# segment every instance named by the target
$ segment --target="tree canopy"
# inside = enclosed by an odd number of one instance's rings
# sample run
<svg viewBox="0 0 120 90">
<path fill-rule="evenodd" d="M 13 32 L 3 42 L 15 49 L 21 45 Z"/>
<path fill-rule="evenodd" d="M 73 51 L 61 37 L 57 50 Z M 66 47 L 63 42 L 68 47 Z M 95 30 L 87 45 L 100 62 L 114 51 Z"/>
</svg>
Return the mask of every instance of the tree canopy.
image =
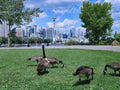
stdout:
<svg viewBox="0 0 120 90">
<path fill-rule="evenodd" d="M 111 13 L 110 11 L 112 6 L 111 3 L 105 3 L 107 2 L 100 4 L 102 3 L 97 3 L 83 2 L 83 6 L 81 8 L 81 12 L 79 16 L 80 18 L 84 24 L 83 23 L 82 27 L 86 28 L 86 32 L 85 37 L 89 39 L 87 40 L 89 40 L 91 44 L 98 44 L 100 40 L 104 39 L 109 35 L 111 34 L 112 30 L 111 28 L 113 23 L 113 19 L 111 17 Z"/>
<path fill-rule="evenodd" d="M 120 33 L 118 33 L 116 32 L 114 36 L 114 39 L 118 41 L 119 43 L 120 41 Z"/>
<path fill-rule="evenodd" d="M 43 12 L 38 8 L 32 8 L 34 9 L 26 8 L 25 5 L 25 1 L 27 0 L 0 0 L 0 22 L 2 23 L 3 21 L 7 21 L 9 28 L 8 38 L 8 42 L 10 42 L 9 39 L 10 35 L 10 31 L 14 25 L 19 25 L 23 24 L 27 22 L 28 23 L 32 21 L 32 17 L 34 16 L 38 17 L 39 15 L 39 13 Z"/>
</svg>

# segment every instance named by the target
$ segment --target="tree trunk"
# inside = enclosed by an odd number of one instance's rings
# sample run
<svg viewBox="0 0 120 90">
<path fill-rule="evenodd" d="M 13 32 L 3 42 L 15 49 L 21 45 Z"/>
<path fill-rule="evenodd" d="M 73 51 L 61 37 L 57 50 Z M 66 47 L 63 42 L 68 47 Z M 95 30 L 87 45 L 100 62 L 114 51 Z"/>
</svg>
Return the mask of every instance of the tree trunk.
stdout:
<svg viewBox="0 0 120 90">
<path fill-rule="evenodd" d="M 8 47 L 10 47 L 10 37 L 8 33 Z"/>
<path fill-rule="evenodd" d="M 10 26 L 9 24 L 8 36 L 8 46 L 9 48 L 11 44 L 10 41 Z"/>
</svg>

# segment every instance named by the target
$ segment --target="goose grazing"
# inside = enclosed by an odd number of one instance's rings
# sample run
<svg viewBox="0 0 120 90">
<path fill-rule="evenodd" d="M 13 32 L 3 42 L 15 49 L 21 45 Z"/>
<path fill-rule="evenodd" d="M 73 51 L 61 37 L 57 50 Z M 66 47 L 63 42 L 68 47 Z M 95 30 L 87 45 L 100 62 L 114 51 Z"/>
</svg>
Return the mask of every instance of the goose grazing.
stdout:
<svg viewBox="0 0 120 90">
<path fill-rule="evenodd" d="M 90 74 L 92 77 L 93 80 L 93 74 L 94 74 L 93 70 L 94 69 L 88 66 L 81 66 L 79 67 L 78 67 L 75 73 L 73 73 L 74 76 L 79 75 L 79 81 L 81 81 L 81 74 L 84 74 L 87 78 L 88 81 Z"/>
<path fill-rule="evenodd" d="M 37 65 L 38 63 L 43 57 L 41 56 L 33 56 L 27 59 L 28 61 L 31 60 L 37 61 Z"/>
<path fill-rule="evenodd" d="M 47 65 L 48 67 L 49 61 L 46 59 L 48 58 L 42 58 L 42 60 L 38 63 L 37 68 L 38 75 L 46 71 Z"/>
<path fill-rule="evenodd" d="M 105 75 L 107 71 L 107 68 L 109 68 L 113 70 L 114 70 L 114 76 L 118 70 L 120 76 L 120 62 L 113 62 L 110 64 L 106 64 L 104 68 L 103 73 Z"/>
<path fill-rule="evenodd" d="M 55 64 L 61 64 L 62 69 L 64 67 L 64 63 L 63 62 L 58 60 L 57 58 L 53 57 L 46 57 L 48 61 L 49 61 L 53 68 Z M 33 60 L 37 61 L 37 65 L 42 59 L 43 61 L 43 57 L 41 56 L 34 56 L 27 59 L 28 60 Z"/>
<path fill-rule="evenodd" d="M 43 44 L 42 47 L 43 56 L 34 56 L 27 59 L 29 60 L 33 60 L 37 61 L 37 63 L 42 61 L 40 60 L 44 60 L 44 58 L 48 58 L 47 59 L 50 63 L 52 66 L 53 68 L 55 64 L 61 64 L 62 69 L 64 66 L 63 62 L 58 60 L 57 58 L 53 57 L 46 57 L 45 50 L 45 46 Z"/>
<path fill-rule="evenodd" d="M 47 57 L 48 60 L 52 66 L 53 68 L 55 64 L 61 64 L 62 69 L 64 67 L 64 63 L 63 62 L 58 60 L 57 58 L 53 57 Z"/>
</svg>

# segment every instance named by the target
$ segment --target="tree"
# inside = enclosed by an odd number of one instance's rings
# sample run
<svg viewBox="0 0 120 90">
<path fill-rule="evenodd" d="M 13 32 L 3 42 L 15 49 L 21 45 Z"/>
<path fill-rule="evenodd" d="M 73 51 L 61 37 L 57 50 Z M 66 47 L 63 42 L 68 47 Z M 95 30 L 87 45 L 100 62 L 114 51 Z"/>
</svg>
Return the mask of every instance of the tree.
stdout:
<svg viewBox="0 0 120 90">
<path fill-rule="evenodd" d="M 81 12 L 79 16 L 82 21 L 84 24 L 83 23 L 82 27 L 86 28 L 86 32 L 85 37 L 89 39 L 87 40 L 89 40 L 91 44 L 98 44 L 100 40 L 104 39 L 108 36 L 111 35 L 112 29 L 111 29 L 113 22 L 113 18 L 112 20 L 110 11 L 112 6 L 111 3 L 106 3 L 106 2 L 102 4 L 100 3 L 93 3 L 95 4 L 88 2 L 83 2 L 83 6 L 81 8 Z"/>
<path fill-rule="evenodd" d="M 35 16 L 37 16 L 38 18 L 39 14 L 39 13 L 43 12 L 38 8 L 31 9 L 29 8 L 25 8 L 24 2 L 26 1 L 24 0 L 0 0 L 0 6 L 1 4 L 0 9 L 0 13 L 1 11 L 0 18 L 0 22 L 7 21 L 9 27 L 8 38 L 8 46 L 10 46 L 10 36 L 11 38 L 10 32 L 14 25 L 21 25 L 27 22 L 28 23 L 32 21 L 32 17 Z"/>
<path fill-rule="evenodd" d="M 12 38 L 16 37 L 16 28 L 13 28 L 10 32 L 11 37 L 14 37 Z"/>
<path fill-rule="evenodd" d="M 120 41 L 120 33 L 118 33 L 116 32 L 114 36 L 114 39 L 118 41 L 119 43 Z"/>
</svg>

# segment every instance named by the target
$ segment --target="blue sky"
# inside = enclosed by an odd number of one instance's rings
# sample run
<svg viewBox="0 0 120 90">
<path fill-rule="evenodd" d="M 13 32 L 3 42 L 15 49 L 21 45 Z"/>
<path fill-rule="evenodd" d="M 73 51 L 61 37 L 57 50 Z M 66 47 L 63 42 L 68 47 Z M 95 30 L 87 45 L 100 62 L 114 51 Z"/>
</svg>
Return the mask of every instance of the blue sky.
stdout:
<svg viewBox="0 0 120 90">
<path fill-rule="evenodd" d="M 83 1 L 89 1 L 93 3 L 97 3 L 97 2 L 101 3 L 106 2 L 110 2 L 112 3 L 112 7 L 111 14 L 112 12 L 112 17 L 114 20 L 113 27 L 112 25 L 113 33 L 116 31 L 120 33 L 120 8 L 119 10 L 120 6 L 120 0 L 26 0 L 25 5 L 27 6 L 25 7 L 34 8 L 39 8 L 44 12 L 39 14 L 40 17 L 39 18 L 33 17 L 33 21 L 28 25 L 37 25 L 39 27 L 47 27 L 45 28 L 53 27 L 53 22 L 52 18 L 55 17 L 56 17 L 56 26 L 57 30 L 62 31 L 66 30 L 66 31 L 71 28 L 74 28 L 79 29 L 85 31 L 85 29 L 81 27 L 82 23 L 79 17 L 80 12 L 80 8 L 82 5 Z"/>
</svg>

